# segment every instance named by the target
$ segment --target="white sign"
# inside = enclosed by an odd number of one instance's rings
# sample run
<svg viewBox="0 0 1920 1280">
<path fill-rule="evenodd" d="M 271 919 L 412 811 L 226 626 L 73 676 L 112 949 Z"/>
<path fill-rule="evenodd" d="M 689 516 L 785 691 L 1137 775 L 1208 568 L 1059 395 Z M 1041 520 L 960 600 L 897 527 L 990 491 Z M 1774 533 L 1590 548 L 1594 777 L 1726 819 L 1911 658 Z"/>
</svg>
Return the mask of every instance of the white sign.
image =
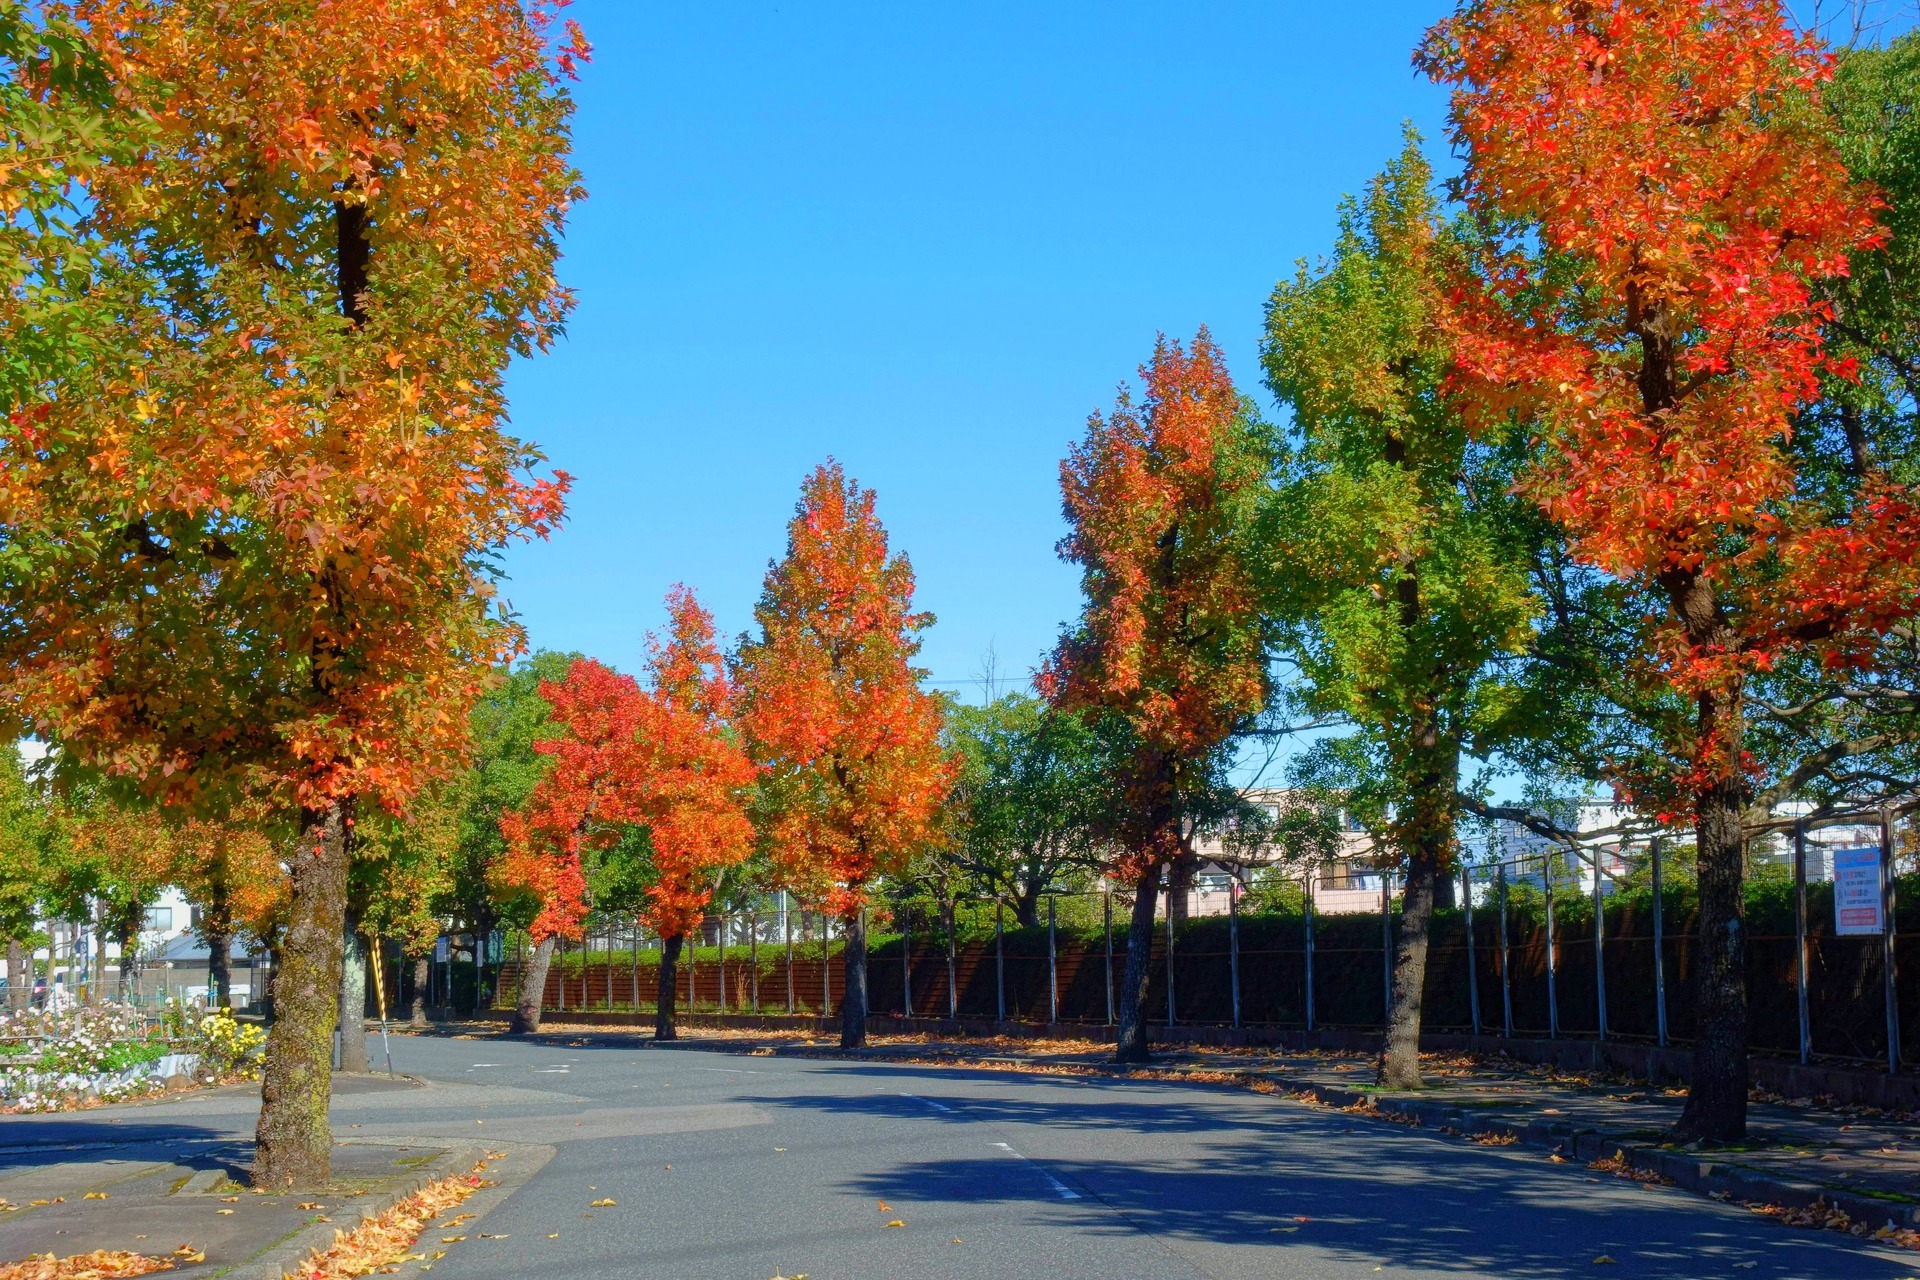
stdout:
<svg viewBox="0 0 1920 1280">
<path fill-rule="evenodd" d="M 1833 848 L 1832 856 L 1836 934 L 1871 935 L 1883 932 L 1882 896 L 1880 880 L 1880 848 L 1876 846 Z"/>
</svg>

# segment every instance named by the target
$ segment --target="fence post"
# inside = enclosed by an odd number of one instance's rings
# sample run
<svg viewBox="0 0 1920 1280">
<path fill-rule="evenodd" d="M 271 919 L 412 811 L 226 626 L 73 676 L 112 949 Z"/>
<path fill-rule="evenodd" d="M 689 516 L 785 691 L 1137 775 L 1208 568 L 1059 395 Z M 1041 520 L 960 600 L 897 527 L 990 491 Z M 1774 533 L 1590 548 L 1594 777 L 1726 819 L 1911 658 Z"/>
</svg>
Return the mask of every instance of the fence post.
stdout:
<svg viewBox="0 0 1920 1280">
<path fill-rule="evenodd" d="M 1383 864 L 1382 875 L 1381 909 L 1383 972 L 1383 1031 L 1389 1026 L 1392 1012 L 1392 972 L 1393 968 L 1390 905 L 1390 891 L 1391 871 Z"/>
<path fill-rule="evenodd" d="M 1557 1000 L 1557 964 L 1555 930 L 1552 893 L 1551 849 L 1542 853 L 1542 875 L 1545 903 L 1546 949 L 1549 1013 L 1549 1037 L 1557 1039 L 1559 1032 L 1559 1024 Z"/>
<path fill-rule="evenodd" d="M 1004 993 L 1004 903 L 996 900 L 995 941 L 997 1023 L 1006 1022 L 1006 1013 Z"/>
<path fill-rule="evenodd" d="M 1238 877 L 1229 875 L 1229 915 L 1230 979 L 1232 1006 L 1232 1026 L 1237 1030 L 1241 1025 L 1241 1007 L 1238 934 L 1237 930 L 1239 885 Z"/>
<path fill-rule="evenodd" d="M 687 957 L 687 990 L 686 1011 L 691 1014 L 695 1011 L 697 1001 L 695 953 L 703 932 L 697 926 L 685 950 Z"/>
<path fill-rule="evenodd" d="M 1657 834 L 1650 838 L 1650 849 L 1652 864 L 1652 884 L 1654 900 L 1654 961 L 1657 1043 L 1662 1049 L 1668 1045 L 1668 1027 L 1664 970 L 1664 899 L 1662 883 L 1662 842 Z"/>
<path fill-rule="evenodd" d="M 831 975 L 830 952 L 831 919 L 825 912 L 818 913 L 821 921 L 823 1000 L 822 1017 L 830 1017 L 832 1012 L 831 993 Z"/>
<path fill-rule="evenodd" d="M 902 957 L 903 999 L 903 1018 L 911 1019 L 913 1015 L 911 988 L 910 920 L 906 903 L 902 901 L 900 913 Z"/>
<path fill-rule="evenodd" d="M 758 986 L 757 947 L 757 909 L 749 909 L 749 932 L 751 1000 L 751 1012 L 757 1016 L 760 1011 Z"/>
<path fill-rule="evenodd" d="M 1109 1026 L 1115 1024 L 1115 997 L 1113 979 L 1112 889 L 1109 882 L 1103 888 L 1103 904 L 1106 1004 L 1106 1021 Z"/>
<path fill-rule="evenodd" d="M 782 908 L 781 912 L 785 949 L 786 987 L 786 1013 L 790 1016 L 795 1013 L 794 960 L 791 903 L 786 891 L 782 890 Z"/>
<path fill-rule="evenodd" d="M 1499 924 L 1498 951 L 1503 1003 L 1503 1035 L 1510 1040 L 1513 1036 L 1513 1025 L 1508 918 L 1508 890 L 1503 859 L 1496 862 L 1496 882 Z"/>
<path fill-rule="evenodd" d="M 1175 979 L 1175 944 L 1173 896 L 1174 890 L 1174 878 L 1170 864 L 1165 872 L 1167 882 L 1166 905 L 1166 973 L 1167 1003 L 1167 1027 L 1171 1029 L 1176 1024 Z"/>
<path fill-rule="evenodd" d="M 1896 849 L 1894 839 L 1894 823 L 1891 806 L 1882 804 L 1880 818 L 1882 854 L 1880 864 L 1883 923 L 1882 940 L 1885 1011 L 1888 1043 L 1887 1058 L 1889 1073 L 1897 1073 L 1900 1065 L 1900 1028 L 1897 998 L 1897 981 L 1894 916 L 1896 905 L 1894 862 Z"/>
<path fill-rule="evenodd" d="M 1471 868 L 1463 858 L 1462 867 L 1464 916 L 1466 932 L 1471 1024 L 1473 1036 L 1481 1035 L 1482 1024 L 1477 973 L 1477 955 L 1474 927 Z"/>
<path fill-rule="evenodd" d="M 1795 954 L 1799 1061 L 1805 1065 L 1811 1060 L 1808 976 L 1808 948 L 1806 894 L 1806 828 L 1804 820 L 1795 822 L 1794 833 L 1795 932 L 1796 949 Z"/>
<path fill-rule="evenodd" d="M 1056 948 L 1056 899 L 1051 893 L 1048 897 L 1048 936 L 1049 992 L 1049 1026 L 1058 1022 L 1057 955 Z"/>
<path fill-rule="evenodd" d="M 1304 879 L 1303 915 L 1304 955 L 1305 1030 L 1309 1033 L 1313 1032 L 1315 1020 L 1314 995 L 1314 917 L 1313 872 L 1309 867 Z"/>
<path fill-rule="evenodd" d="M 727 915 L 723 912 L 717 916 L 718 974 L 718 1001 L 720 1014 L 725 1015 L 728 1010 L 726 975 Z"/>
<path fill-rule="evenodd" d="M 1601 881 L 1602 875 L 1600 850 L 1596 847 L 1592 851 L 1593 885 L 1592 894 L 1594 928 L 1597 1028 L 1598 1040 L 1604 1043 L 1607 1038 L 1607 1003 L 1604 964 L 1604 907 Z"/>
<path fill-rule="evenodd" d="M 950 897 L 945 904 L 947 932 L 947 958 L 949 1021 L 957 1021 L 957 968 L 955 930 L 955 904 Z"/>
</svg>

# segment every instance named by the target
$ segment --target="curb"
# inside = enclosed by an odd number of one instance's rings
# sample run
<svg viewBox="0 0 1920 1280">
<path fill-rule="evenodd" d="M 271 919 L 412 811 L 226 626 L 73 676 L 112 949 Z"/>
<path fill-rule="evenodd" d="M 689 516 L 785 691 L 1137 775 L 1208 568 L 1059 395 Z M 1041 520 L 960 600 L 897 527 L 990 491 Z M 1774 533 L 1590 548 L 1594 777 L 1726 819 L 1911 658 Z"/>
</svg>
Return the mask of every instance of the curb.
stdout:
<svg viewBox="0 0 1920 1280">
<path fill-rule="evenodd" d="M 283 1280 L 314 1248 L 332 1245 L 336 1232 L 350 1233 L 368 1219 L 379 1216 L 430 1183 L 453 1174 L 469 1171 L 487 1156 L 486 1146 L 465 1143 L 442 1151 L 441 1155 L 383 1190 L 350 1203 L 335 1221 L 311 1223 L 249 1258 L 215 1273 L 230 1280 Z M 444 1139 L 393 1139 L 354 1145 L 384 1146 L 429 1146 Z"/>
<path fill-rule="evenodd" d="M 1347 1088 L 1304 1084 L 1271 1073 L 1241 1068 L 1200 1068 L 1211 1075 L 1270 1082 L 1278 1093 L 1296 1101 L 1342 1108 L 1365 1107 L 1356 1114 L 1407 1127 L 1426 1128 L 1465 1136 L 1488 1135 L 1510 1138 L 1517 1144 L 1548 1149 L 1564 1158 L 1587 1163 L 1619 1154 L 1629 1167 L 1657 1175 L 1674 1186 L 1715 1198 L 1792 1208 L 1831 1207 L 1872 1228 L 1920 1229 L 1920 1204 L 1890 1202 L 1854 1191 L 1756 1169 L 1719 1155 L 1672 1150 L 1653 1143 L 1566 1124 L 1506 1121 L 1436 1101 L 1400 1096 L 1387 1097 Z M 765 1056 L 924 1064 L 933 1054 L 870 1048 L 858 1050 L 745 1042 L 713 1043 L 679 1039 L 671 1042 L 646 1042 L 648 1048 L 718 1051 Z M 1120 1079 L 1151 1079 L 1206 1084 L 1218 1081 L 1194 1081 L 1188 1068 L 1076 1062 L 1059 1064 L 1080 1072 Z M 1005 1056 L 980 1056 L 938 1064 L 964 1068 L 1027 1067 L 1034 1062 Z"/>
</svg>

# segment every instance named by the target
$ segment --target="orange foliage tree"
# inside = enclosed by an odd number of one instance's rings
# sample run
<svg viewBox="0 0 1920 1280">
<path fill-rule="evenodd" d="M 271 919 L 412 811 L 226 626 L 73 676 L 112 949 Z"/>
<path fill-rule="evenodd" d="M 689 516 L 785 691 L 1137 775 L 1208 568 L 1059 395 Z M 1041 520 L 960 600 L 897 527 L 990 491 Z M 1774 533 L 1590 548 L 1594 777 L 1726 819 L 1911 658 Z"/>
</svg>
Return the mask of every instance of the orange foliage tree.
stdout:
<svg viewBox="0 0 1920 1280">
<path fill-rule="evenodd" d="M 1221 354 L 1203 327 L 1187 350 L 1162 338 L 1141 374 L 1146 396 L 1137 408 L 1124 387 L 1111 416 L 1092 415 L 1085 438 L 1061 465 L 1063 509 L 1070 528 L 1059 553 L 1083 567 L 1084 610 L 1040 673 L 1041 690 L 1057 705 L 1092 719 L 1117 718 L 1126 728 L 1131 747 L 1122 782 L 1125 796 L 1112 833 L 1124 852 L 1114 871 L 1137 887 L 1118 1011 L 1116 1061 L 1145 1061 L 1149 1048 L 1143 1010 L 1159 882 L 1164 868 L 1190 852 L 1189 810 L 1206 789 L 1224 745 L 1265 707 L 1270 686 L 1251 535 L 1267 462 L 1260 434 L 1231 381 Z"/>
<path fill-rule="evenodd" d="M 502 815 L 502 830 L 509 851 L 498 874 L 503 887 L 530 895 L 541 904 L 528 933 L 537 943 L 515 1014 L 517 1027 L 537 1029 L 547 969 L 556 937 L 578 938 L 588 904 L 583 852 L 611 847 L 633 828 L 645 837 L 649 866 L 640 919 L 663 937 L 655 1031 L 661 1039 L 675 1038 L 676 964 L 686 936 L 703 918 L 721 871 L 746 859 L 754 841 L 745 801 L 756 771 L 730 724 L 735 697 L 714 635 L 711 616 L 686 587 L 676 586 L 667 598 L 671 630 L 666 644 L 649 635 L 649 688 L 592 660 L 578 659 L 561 682 L 542 682 L 540 692 L 563 736 L 537 741 L 534 748 L 555 761 L 520 811 Z"/>
<path fill-rule="evenodd" d="M 1692 1087 L 1678 1130 L 1687 1137 L 1733 1140 L 1744 1134 L 1747 1094 L 1743 811 L 1750 792 L 1744 701 L 1750 681 L 1789 655 L 1813 651 L 1835 666 L 1870 662 L 1879 629 L 1913 610 L 1916 522 L 1906 495 L 1876 476 L 1839 512 L 1801 495 L 1788 442 L 1794 413 L 1815 397 L 1820 373 L 1848 374 L 1826 358 L 1815 281 L 1846 273 L 1848 253 L 1877 242 L 1873 197 L 1850 183 L 1816 107 L 1831 64 L 1771 0 L 1615 0 L 1611 3 L 1475 0 L 1431 31 L 1417 59 L 1434 78 L 1453 86 L 1452 135 L 1467 159 L 1461 194 L 1491 230 L 1478 285 L 1462 289 L 1454 322 L 1459 387 L 1475 412 L 1533 420 L 1558 445 L 1556 462 L 1534 474 L 1530 490 L 1568 532 L 1578 556 L 1645 591 L 1661 612 L 1648 622 L 1646 676 L 1692 712 L 1670 749 L 1680 768 L 1655 786 L 1661 808 L 1690 816 L 1697 843 L 1700 896 L 1697 1022 Z"/>
<path fill-rule="evenodd" d="M 510 538 L 546 532 L 560 516 L 563 482 L 531 479 L 539 455 L 506 433 L 502 378 L 509 357 L 547 345 L 571 302 L 553 276 L 560 220 L 580 189 L 567 159 L 570 101 L 559 80 L 584 50 L 575 31 L 557 46 L 548 7 L 533 0 L 268 0 L 69 0 L 108 73 L 117 101 L 147 127 L 92 173 L 88 225 L 110 252 L 90 291 L 113 321 L 0 446 L 0 520 L 8 550 L 0 640 L 0 698 L 63 751 L 181 801 L 232 784 L 273 791 L 301 816 L 257 1137 L 255 1177 L 262 1186 L 325 1185 L 329 1166 L 329 1057 L 341 960 L 348 835 L 357 798 L 394 806 L 460 755 L 471 703 L 519 633 L 491 603 L 488 554 Z"/>
<path fill-rule="evenodd" d="M 765 838 L 775 869 L 790 887 L 839 917 L 844 931 L 842 1045 L 863 1046 L 867 1014 L 865 910 L 873 880 L 900 870 L 933 836 L 941 805 L 955 772 L 940 747 L 941 708 L 936 697 L 920 689 L 912 661 L 932 616 L 912 611 L 913 573 L 905 555 L 890 555 L 886 533 L 875 515 L 875 498 L 831 462 L 809 475 L 788 531 L 787 555 L 770 569 L 755 614 L 761 634 L 741 650 L 742 722 L 764 774 Z"/>
</svg>

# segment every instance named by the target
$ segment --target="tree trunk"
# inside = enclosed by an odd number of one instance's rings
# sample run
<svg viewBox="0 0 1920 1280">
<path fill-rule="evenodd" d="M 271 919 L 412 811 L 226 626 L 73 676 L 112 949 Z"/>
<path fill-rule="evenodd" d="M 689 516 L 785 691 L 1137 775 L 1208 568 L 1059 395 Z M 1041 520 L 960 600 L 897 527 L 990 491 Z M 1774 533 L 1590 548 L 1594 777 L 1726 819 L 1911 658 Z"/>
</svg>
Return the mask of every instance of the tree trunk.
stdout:
<svg viewBox="0 0 1920 1280">
<path fill-rule="evenodd" d="M 1039 923 L 1038 906 L 1041 884 L 1036 880 L 1029 880 L 1023 883 L 1013 902 L 1016 926 L 1024 928 L 1036 927 Z"/>
<path fill-rule="evenodd" d="M 1129 929 L 1123 978 L 1118 993 L 1116 1045 L 1113 1061 L 1117 1063 L 1145 1063 L 1151 1058 L 1145 1011 L 1161 864 L 1154 861 L 1143 874 L 1138 883 Z"/>
<path fill-rule="evenodd" d="M 129 914 L 123 915 L 118 923 L 116 940 L 121 952 L 117 982 L 117 999 L 123 1002 L 130 1001 L 136 997 L 139 974 L 138 951 L 138 926 L 144 919 L 144 909 L 139 915 Z"/>
<path fill-rule="evenodd" d="M 430 978 L 430 955 L 422 954 L 414 958 L 410 1021 L 410 1026 L 415 1029 L 425 1029 L 429 1026 L 426 1011 L 426 993 Z"/>
<path fill-rule="evenodd" d="M 864 912 L 855 912 L 843 920 L 843 957 L 844 989 L 843 993 L 841 1047 L 845 1049 L 865 1048 L 866 1044 L 866 1028 L 868 1013 L 867 959 L 866 921 Z"/>
<path fill-rule="evenodd" d="M 1185 925 L 1190 918 L 1192 895 L 1198 864 L 1198 858 L 1189 853 L 1182 853 L 1174 858 L 1169 865 L 1166 911 L 1176 926 Z"/>
<path fill-rule="evenodd" d="M 1699 950 L 1696 995 L 1696 1024 L 1689 1095 L 1675 1133 L 1683 1140 L 1738 1142 L 1745 1138 L 1749 1082 L 1744 901 L 1744 841 L 1741 818 L 1744 797 L 1738 775 L 1729 771 L 1697 800 L 1696 819 Z"/>
<path fill-rule="evenodd" d="M 104 900 L 96 903 L 93 925 L 94 956 L 89 977 L 87 1002 L 89 1006 L 100 1007 L 105 1001 L 105 977 L 108 955 L 107 911 Z"/>
<path fill-rule="evenodd" d="M 208 1004 L 212 1009 L 230 1009 L 232 990 L 230 968 L 232 933 L 226 929 L 216 930 L 209 925 L 204 932 L 209 951 L 208 962 Z M 253 993 L 257 999 L 259 993 Z"/>
<path fill-rule="evenodd" d="M 521 974 L 520 985 L 511 1031 L 517 1034 L 533 1033 L 540 1029 L 545 987 L 557 940 L 554 935 L 548 935 L 538 943 Z"/>
<path fill-rule="evenodd" d="M 9 1011 L 16 1015 L 25 1011 L 31 996 L 32 976 L 26 949 L 18 938 L 9 938 L 6 943 L 6 956 L 8 980 L 7 994 Z"/>
<path fill-rule="evenodd" d="M 337 1015 L 347 888 L 349 800 L 335 800 L 322 809 L 302 809 L 300 838 L 290 864 L 290 903 L 274 990 L 275 1019 L 268 1034 L 253 1174 L 256 1189 L 324 1188 L 329 1179 L 332 1140 L 328 1117 L 333 1033 Z"/>
<path fill-rule="evenodd" d="M 684 934 L 676 933 L 663 939 L 661 958 L 657 971 L 655 1039 L 661 1041 L 677 1040 L 676 1011 L 678 978 L 677 967 L 685 939 Z"/>
<path fill-rule="evenodd" d="M 358 912 L 349 912 L 343 934 L 343 959 L 339 989 L 340 1071 L 363 1074 L 372 1071 L 365 1030 L 365 1011 L 367 991 L 367 948 L 359 930 Z"/>
<path fill-rule="evenodd" d="M 1409 860 L 1403 900 L 1402 922 L 1395 950 L 1391 1008 L 1388 1015 L 1378 1078 L 1382 1088 L 1413 1089 L 1423 1085 L 1419 1062 L 1423 993 L 1439 859 L 1430 848 L 1418 848 Z"/>
</svg>

